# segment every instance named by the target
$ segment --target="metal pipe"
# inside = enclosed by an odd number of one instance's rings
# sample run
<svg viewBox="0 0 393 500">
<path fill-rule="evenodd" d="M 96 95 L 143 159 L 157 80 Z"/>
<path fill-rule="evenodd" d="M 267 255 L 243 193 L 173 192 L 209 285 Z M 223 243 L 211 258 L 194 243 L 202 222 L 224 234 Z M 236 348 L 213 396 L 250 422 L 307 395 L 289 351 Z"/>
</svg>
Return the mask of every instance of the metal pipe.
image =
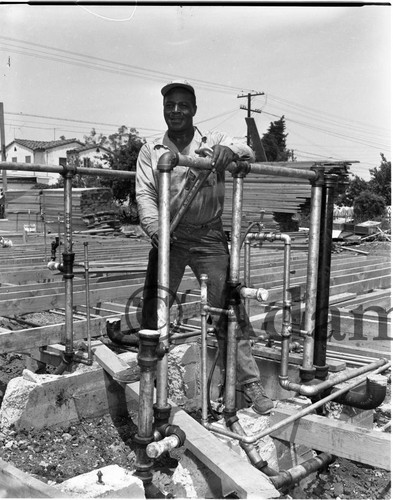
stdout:
<svg viewBox="0 0 393 500">
<path fill-rule="evenodd" d="M 328 374 L 328 366 L 326 363 L 326 356 L 328 332 L 329 300 L 331 265 L 332 238 L 333 220 L 334 200 L 335 188 L 337 184 L 338 176 L 334 174 L 325 174 L 325 184 L 323 188 L 323 197 L 321 215 L 321 227 L 319 248 L 318 273 L 318 278 L 316 300 L 315 320 L 314 359 L 315 376 L 319 379 L 325 379 Z"/>
<path fill-rule="evenodd" d="M 259 302 L 266 302 L 268 299 L 269 294 L 268 290 L 267 290 L 263 288 L 252 288 L 244 286 L 242 286 L 239 291 L 242 298 L 249 299 L 254 299 L 258 301 Z"/>
<path fill-rule="evenodd" d="M 310 380 L 314 378 L 315 372 L 313 365 L 314 339 L 316 300 L 317 291 L 318 269 L 319 242 L 320 232 L 320 219 L 322 199 L 322 192 L 323 186 L 322 182 L 316 182 L 311 189 L 311 212 L 310 217 L 309 240 L 305 304 L 305 321 L 304 328 L 306 332 L 303 345 L 303 360 L 300 372 L 302 380 Z"/>
<path fill-rule="evenodd" d="M 168 357 L 167 353 L 169 346 L 170 324 L 170 315 L 169 298 L 170 274 L 170 196 L 171 172 L 175 164 L 174 160 L 174 156 L 172 152 L 168 152 L 163 154 L 159 160 L 157 167 L 160 173 L 159 192 L 159 237 L 158 260 L 157 309 L 157 326 L 160 337 L 160 342 L 164 350 L 164 354 L 157 364 L 157 390 L 155 410 L 156 422 L 165 423 L 168 421 L 171 407 L 168 402 Z"/>
<path fill-rule="evenodd" d="M 170 436 L 166 437 L 159 441 L 150 443 L 146 448 L 146 453 L 148 457 L 153 458 L 157 458 L 164 453 L 172 450 L 179 446 L 179 439 L 175 434 Z"/>
<path fill-rule="evenodd" d="M 207 280 L 208 278 L 206 274 L 202 274 L 200 280 L 201 278 L 201 404 L 202 408 L 201 415 L 201 422 L 204 426 L 208 421 L 208 399 L 209 395 L 207 393 L 207 304 L 208 306 L 207 297 Z"/>
<path fill-rule="evenodd" d="M 231 284 L 237 284 L 239 280 L 241 241 L 242 205 L 243 207 L 243 192 L 244 176 L 238 173 L 233 179 L 232 223 L 231 240 L 230 275 L 229 279 Z"/>
<path fill-rule="evenodd" d="M 226 372 L 225 395 L 225 404 L 224 415 L 232 416 L 236 414 L 236 392 L 237 370 L 237 346 L 238 342 L 237 333 L 237 322 L 236 313 L 233 305 L 230 304 L 228 308 L 228 320 L 227 343 Z"/>
<path fill-rule="evenodd" d="M 365 389 L 361 392 L 349 392 L 339 397 L 336 402 L 360 409 L 374 409 L 381 405 L 386 396 L 387 386 L 387 377 L 378 374 L 376 375 L 370 375 L 367 379 Z"/>
<path fill-rule="evenodd" d="M 334 460 L 334 456 L 324 452 L 286 471 L 281 471 L 277 476 L 269 477 L 270 480 L 276 489 L 280 489 L 286 486 L 292 485 L 316 471 L 328 465 Z"/>
<path fill-rule="evenodd" d="M 312 385 L 302 384 L 289 381 L 288 376 L 279 376 L 280 385 L 285 389 L 290 391 L 292 390 L 309 397 L 315 396 L 323 391 L 341 383 L 368 372 L 382 365 L 388 361 L 384 358 L 382 358 L 368 365 L 360 367 L 349 373 L 348 372 L 344 372 L 331 378 Z"/>
<path fill-rule="evenodd" d="M 250 261 L 251 249 L 250 239 L 249 241 L 245 236 L 244 243 L 244 283 L 246 287 L 250 287 L 251 283 L 251 265 Z M 247 298 L 245 302 L 246 312 L 249 317 L 250 313 L 250 300 Z"/>
<path fill-rule="evenodd" d="M 254 240 L 258 240 L 262 241 L 267 240 L 269 241 L 280 240 L 284 242 L 284 264 L 283 287 L 283 310 L 282 319 L 281 342 L 281 360 L 280 373 L 282 377 L 286 378 L 288 375 L 289 354 L 291 350 L 291 306 L 292 304 L 290 290 L 290 265 L 291 243 L 291 239 L 289 235 L 281 233 L 263 232 L 258 233 L 249 233 L 244 240 L 249 243 Z"/>
<path fill-rule="evenodd" d="M 297 413 L 290 416 L 256 434 L 246 437 L 241 435 L 224 429 L 214 424 L 207 424 L 205 427 L 210 430 L 219 434 L 248 443 L 253 443 L 289 424 L 309 414 L 326 403 L 335 399 L 366 381 L 367 377 L 371 374 L 368 374 L 356 380 L 339 390 L 331 393 L 327 396 L 304 408 Z M 384 359 L 385 363 L 372 373 L 375 374 L 380 373 L 388 369 L 392 365 Z M 352 377 L 359 375 L 359 373 L 355 373 Z M 370 366 L 369 369 L 373 369 Z"/>
<path fill-rule="evenodd" d="M 88 363 L 92 363 L 91 333 L 90 312 L 90 293 L 89 270 L 88 247 L 88 242 L 84 242 L 84 264 L 85 276 L 86 298 L 86 310 L 87 332 L 87 339 L 88 359 Z"/>
<path fill-rule="evenodd" d="M 136 176 L 136 172 L 95 168 L 91 168 L 75 166 L 62 166 L 31 163 L 7 162 L 1 163 L 1 169 L 6 170 L 15 170 L 45 172 L 64 174 L 70 171 L 72 174 L 87 175 L 91 175 L 103 177 L 111 177 L 128 178 Z"/>
<path fill-rule="evenodd" d="M 147 455 L 152 458 L 156 458 L 166 452 L 170 451 L 175 448 L 183 446 L 186 436 L 183 430 L 178 426 L 169 424 L 165 424 L 155 429 L 153 436 L 154 436 L 155 441 L 151 443 L 147 446 L 146 451 Z"/>
<path fill-rule="evenodd" d="M 121 330 L 121 318 L 109 318 L 106 323 L 106 332 L 111 341 L 116 344 L 126 346 L 135 347 L 139 345 L 139 339 L 136 335 L 132 334 L 123 334 Z"/>
<path fill-rule="evenodd" d="M 256 163 L 240 162 L 232 162 L 227 168 L 228 172 L 235 173 L 239 172 L 239 168 L 240 164 L 244 164 L 240 168 L 244 168 L 246 173 L 275 175 L 284 177 L 299 178 L 312 181 L 316 179 L 318 174 L 310 169 L 317 166 L 330 165 L 337 165 L 343 162 L 294 162 L 270 163 L 260 162 Z M 178 165 L 184 166 L 195 169 L 207 169 L 211 168 L 211 160 L 208 158 L 201 158 L 178 154 Z"/>
<path fill-rule="evenodd" d="M 64 354 L 66 358 L 72 358 L 74 353 L 73 340 L 73 264 L 75 255 L 72 250 L 73 243 L 72 242 L 72 181 L 73 175 L 72 171 L 68 171 L 64 177 L 64 211 L 65 215 L 64 220 L 64 240 L 63 265 L 64 271 L 63 275 L 65 286 L 65 352 Z"/>
<path fill-rule="evenodd" d="M 138 416 L 138 431 L 134 439 L 138 446 L 136 452 L 136 473 L 144 483 L 149 483 L 152 479 L 152 474 L 151 470 L 153 463 L 146 453 L 146 447 L 154 440 L 153 431 L 153 412 L 154 390 L 155 372 L 158 360 L 157 351 L 160 336 L 159 332 L 150 330 L 140 330 L 139 334 L 140 342 L 137 360 L 140 368 L 140 386 Z"/>
</svg>

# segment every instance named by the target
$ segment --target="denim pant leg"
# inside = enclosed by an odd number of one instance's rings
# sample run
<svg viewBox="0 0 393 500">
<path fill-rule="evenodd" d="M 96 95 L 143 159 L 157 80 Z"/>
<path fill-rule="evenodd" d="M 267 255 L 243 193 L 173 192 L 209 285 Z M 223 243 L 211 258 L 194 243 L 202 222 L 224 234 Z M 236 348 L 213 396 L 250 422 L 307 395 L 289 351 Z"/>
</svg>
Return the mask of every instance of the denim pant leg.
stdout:
<svg viewBox="0 0 393 500">
<path fill-rule="evenodd" d="M 190 248 L 190 253 L 191 257 L 190 266 L 199 281 L 202 273 L 208 275 L 208 302 L 212 307 L 223 308 L 227 308 L 228 292 L 228 283 L 229 255 L 224 234 L 220 229 L 219 231 L 211 229 L 200 239 L 204 247 Z M 237 366 L 237 378 L 240 385 L 260 380 L 260 373 L 256 362 L 252 354 L 251 345 L 249 339 L 249 330 L 251 327 L 245 312 L 244 306 L 240 304 L 240 312 L 243 320 L 238 327 L 241 331 L 241 338 L 238 343 Z M 218 342 L 222 351 L 223 340 L 227 335 L 227 316 L 223 314 L 218 318 L 213 318 L 213 323 L 216 328 Z"/>
<path fill-rule="evenodd" d="M 157 322 L 158 270 L 158 250 L 153 247 L 150 251 L 143 293 L 141 328 L 148 329 L 157 330 Z M 171 248 L 170 257 L 170 264 L 169 307 L 171 307 L 175 300 L 177 291 L 183 276 L 186 265 L 184 253 L 175 248 Z"/>
</svg>

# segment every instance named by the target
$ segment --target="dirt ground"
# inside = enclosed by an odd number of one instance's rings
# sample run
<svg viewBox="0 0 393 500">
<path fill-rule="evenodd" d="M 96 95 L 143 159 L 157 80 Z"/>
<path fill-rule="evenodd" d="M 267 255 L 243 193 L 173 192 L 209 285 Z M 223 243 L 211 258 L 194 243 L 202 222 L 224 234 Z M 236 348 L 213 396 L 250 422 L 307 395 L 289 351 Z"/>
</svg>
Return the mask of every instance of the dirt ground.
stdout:
<svg viewBox="0 0 393 500">
<path fill-rule="evenodd" d="M 22 470 L 49 484 L 60 483 L 72 477 L 106 465 L 115 464 L 133 470 L 135 461 L 135 448 L 133 437 L 137 430 L 135 423 L 137 417 L 131 414 L 126 418 L 113 419 L 108 415 L 103 417 L 82 421 L 67 428 L 46 429 L 38 431 L 0 431 L 0 458 Z M 320 472 L 304 487 L 296 486 L 283 493 L 281 498 L 328 499 L 391 499 L 391 479 L 390 472 L 350 461 L 345 459 L 338 458 L 329 466 Z M 0 354 L 0 404 L 8 382 L 13 377 L 20 376 L 25 364 L 25 355 L 17 353 Z M 390 432 L 390 427 L 385 428 L 390 420 L 390 410 L 386 409 L 390 402 L 391 380 L 389 376 L 388 396 L 383 405 L 374 412 L 374 428 L 386 432 Z M 179 498 L 174 491 L 170 491 L 171 477 L 175 469 L 176 461 L 157 461 L 156 467 L 166 478 L 166 491 L 172 494 L 172 498 Z M 386 253 L 387 244 L 380 245 L 376 243 L 356 247 L 369 251 Z M 7 318 L 0 318 L 0 326 L 10 329 L 20 329 L 17 321 Z"/>
</svg>

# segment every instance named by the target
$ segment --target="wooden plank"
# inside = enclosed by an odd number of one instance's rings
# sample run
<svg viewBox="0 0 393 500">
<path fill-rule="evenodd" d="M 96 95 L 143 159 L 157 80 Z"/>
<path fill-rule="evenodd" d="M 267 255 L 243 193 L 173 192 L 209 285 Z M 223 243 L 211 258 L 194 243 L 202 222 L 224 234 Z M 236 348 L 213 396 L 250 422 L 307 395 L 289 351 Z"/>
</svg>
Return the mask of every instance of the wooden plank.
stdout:
<svg viewBox="0 0 393 500">
<path fill-rule="evenodd" d="M 65 336 L 65 323 L 57 324 L 28 329 L 2 332 L 0 332 L 0 352 L 25 352 L 31 349 L 47 345 L 64 342 Z M 90 320 L 91 334 L 92 338 L 105 334 L 106 330 L 106 318 L 95 318 Z M 87 338 L 87 320 L 82 320 L 73 322 L 73 330 L 74 340 L 79 340 Z"/>
<path fill-rule="evenodd" d="M 135 372 L 139 369 L 136 360 L 134 366 L 131 366 L 105 345 L 100 343 L 102 345 L 95 345 L 91 348 L 95 358 L 102 368 L 111 375 L 112 378 L 123 383 L 128 383 L 135 380 Z"/>
<path fill-rule="evenodd" d="M 315 450 L 330 453 L 347 459 L 391 471 L 391 438 L 390 434 L 361 427 L 357 427 L 345 422 L 316 415 L 308 415 L 271 433 L 272 437 L 307 446 Z M 279 403 L 278 407 L 272 412 L 270 418 L 273 425 L 296 413 L 300 409 Z"/>
</svg>

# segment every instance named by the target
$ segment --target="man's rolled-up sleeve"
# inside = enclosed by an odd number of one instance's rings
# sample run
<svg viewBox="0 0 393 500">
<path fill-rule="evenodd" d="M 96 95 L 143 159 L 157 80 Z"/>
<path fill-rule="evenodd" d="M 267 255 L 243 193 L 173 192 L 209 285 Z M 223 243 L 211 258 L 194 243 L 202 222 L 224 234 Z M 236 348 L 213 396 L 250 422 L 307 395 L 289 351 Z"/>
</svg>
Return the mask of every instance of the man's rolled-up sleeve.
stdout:
<svg viewBox="0 0 393 500">
<path fill-rule="evenodd" d="M 143 145 L 140 151 L 137 159 L 136 180 L 136 199 L 138 208 L 138 212 L 141 226 L 147 234 L 151 237 L 158 232 L 158 189 L 153 171 L 151 153 L 148 145 Z"/>
<path fill-rule="evenodd" d="M 216 144 L 220 144 L 228 147 L 232 150 L 234 154 L 236 154 L 239 160 L 242 160 L 254 162 L 255 160 L 255 155 L 252 149 L 246 144 L 240 140 L 237 140 L 223 133 L 217 133 L 215 138 Z"/>
</svg>

